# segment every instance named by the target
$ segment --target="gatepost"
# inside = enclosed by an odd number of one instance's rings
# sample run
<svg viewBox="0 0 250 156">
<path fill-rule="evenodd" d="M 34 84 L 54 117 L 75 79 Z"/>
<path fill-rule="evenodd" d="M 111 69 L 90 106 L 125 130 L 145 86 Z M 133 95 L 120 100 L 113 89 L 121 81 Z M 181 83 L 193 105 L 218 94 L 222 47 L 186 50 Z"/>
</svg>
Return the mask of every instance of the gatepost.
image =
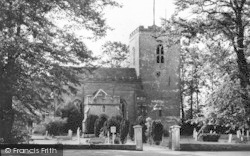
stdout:
<svg viewBox="0 0 250 156">
<path fill-rule="evenodd" d="M 171 139 L 172 137 L 171 141 L 172 139 L 171 149 L 175 151 L 179 151 L 180 149 L 180 126 L 176 125 L 172 126 L 171 127 L 171 132 L 172 130 Z"/>
<path fill-rule="evenodd" d="M 142 126 L 138 125 L 137 125 L 133 127 L 134 129 L 134 133 L 136 148 L 136 150 L 138 150 L 142 151 L 143 149 L 142 133 Z"/>
</svg>

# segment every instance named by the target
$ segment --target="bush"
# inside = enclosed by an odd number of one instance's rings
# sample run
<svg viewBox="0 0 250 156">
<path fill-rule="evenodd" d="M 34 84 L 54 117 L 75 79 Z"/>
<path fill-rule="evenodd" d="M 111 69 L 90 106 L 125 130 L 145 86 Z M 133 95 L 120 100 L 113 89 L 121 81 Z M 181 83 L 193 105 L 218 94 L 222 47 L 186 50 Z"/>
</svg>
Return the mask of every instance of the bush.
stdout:
<svg viewBox="0 0 250 156">
<path fill-rule="evenodd" d="M 63 118 L 67 118 L 67 122 L 64 129 L 65 131 L 63 132 L 67 133 L 69 129 L 72 130 L 75 134 L 79 126 L 81 128 L 82 126 L 83 114 L 81 114 L 79 110 L 71 103 L 70 103 L 67 105 L 63 108 L 62 108 L 61 112 L 62 116 L 61 117 Z"/>
<path fill-rule="evenodd" d="M 189 121 L 185 122 L 183 122 L 182 126 L 181 124 L 181 128 L 180 131 L 181 135 L 187 135 L 188 136 L 193 135 L 193 130 L 195 127 L 197 131 L 198 129 L 197 128 L 197 124 L 193 123 L 192 123 Z"/>
<path fill-rule="evenodd" d="M 124 144 L 128 134 L 129 130 L 129 125 L 130 125 L 128 120 L 124 120 L 126 119 L 122 120 L 120 127 L 120 140 L 122 144 Z"/>
<path fill-rule="evenodd" d="M 101 129 L 103 128 L 104 124 L 107 120 L 108 117 L 104 114 L 103 114 L 101 115 L 100 115 L 98 119 L 95 121 L 94 132 L 96 137 L 99 137 Z"/>
<path fill-rule="evenodd" d="M 119 133 L 120 129 L 120 121 L 116 119 L 118 118 L 116 117 L 112 117 L 107 121 L 106 126 L 107 126 L 106 130 L 108 130 L 111 134 L 111 130 L 110 127 L 115 126 L 116 128 L 116 134 Z"/>
<path fill-rule="evenodd" d="M 35 126 L 33 130 L 34 135 L 35 134 L 39 134 L 44 135 L 46 132 L 46 125 L 49 123 L 40 123 L 40 124 Z"/>
<path fill-rule="evenodd" d="M 153 121 L 152 126 L 152 137 L 156 145 L 160 145 L 159 144 L 162 140 L 163 130 L 163 126 L 161 122 L 159 121 Z"/>
<path fill-rule="evenodd" d="M 203 133 L 201 136 L 204 142 L 205 141 L 214 142 L 218 142 L 218 141 L 220 137 L 220 136 L 221 135 L 217 134 Z"/>
<path fill-rule="evenodd" d="M 60 135 L 64 133 L 65 132 L 65 128 L 67 121 L 67 119 L 64 119 L 58 118 L 54 120 L 53 120 L 46 124 L 46 129 L 48 132 L 48 134 L 53 135 Z"/>
<path fill-rule="evenodd" d="M 95 121 L 99 118 L 97 117 L 99 116 L 95 115 L 90 114 L 90 116 L 89 114 L 86 120 L 86 134 L 94 134 L 94 125 Z"/>
<path fill-rule="evenodd" d="M 132 122 L 129 126 L 129 136 L 132 141 L 134 140 L 134 127 L 133 129 L 134 124 Z"/>
<path fill-rule="evenodd" d="M 24 122 L 18 119 L 16 119 L 13 124 L 12 131 L 11 129 L 11 134 L 9 139 L 7 142 L 3 139 L 0 139 L 1 140 L 0 142 L 5 143 L 9 143 L 14 144 L 23 143 L 27 141 L 27 139 L 29 136 L 28 130 L 25 128 L 23 127 L 25 127 Z"/>
</svg>

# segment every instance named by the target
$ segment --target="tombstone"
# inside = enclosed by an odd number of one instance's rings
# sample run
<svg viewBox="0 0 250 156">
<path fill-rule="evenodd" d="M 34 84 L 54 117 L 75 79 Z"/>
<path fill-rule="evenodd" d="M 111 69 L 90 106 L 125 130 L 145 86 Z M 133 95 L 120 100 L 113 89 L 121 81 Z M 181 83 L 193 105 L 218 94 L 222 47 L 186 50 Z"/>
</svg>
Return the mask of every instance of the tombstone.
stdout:
<svg viewBox="0 0 250 156">
<path fill-rule="evenodd" d="M 69 136 L 72 140 L 72 130 L 68 130 L 68 138 Z"/>
<path fill-rule="evenodd" d="M 238 130 L 237 133 L 237 138 L 240 138 L 241 134 L 240 130 Z"/>
<path fill-rule="evenodd" d="M 80 128 L 78 126 L 77 133 L 78 144 L 80 144 Z"/>
<path fill-rule="evenodd" d="M 196 134 L 197 132 L 195 127 L 193 130 L 193 136 L 194 140 L 196 138 Z"/>
<path fill-rule="evenodd" d="M 48 135 L 48 131 L 46 131 L 45 136 L 47 139 Z"/>
<path fill-rule="evenodd" d="M 248 129 L 246 133 L 248 134 L 246 134 L 247 136 L 247 140 L 249 140 L 249 131 Z"/>
<path fill-rule="evenodd" d="M 232 134 L 229 134 L 228 143 L 232 143 Z"/>
<path fill-rule="evenodd" d="M 111 127 L 112 139 L 112 144 L 114 144 L 115 136 L 116 131 L 116 127 L 114 126 Z"/>
<path fill-rule="evenodd" d="M 110 144 L 110 135 L 109 130 L 107 134 L 108 138 L 108 144 Z"/>
<path fill-rule="evenodd" d="M 172 142 L 171 149 L 175 151 L 179 151 L 180 149 L 180 126 L 176 125 L 170 127 L 172 127 Z"/>
<path fill-rule="evenodd" d="M 136 150 L 138 150 L 142 151 L 143 149 L 142 133 L 142 126 L 141 125 L 137 125 L 133 127 L 134 129 L 134 138 L 136 146 Z"/>
<path fill-rule="evenodd" d="M 85 121 L 83 119 L 82 124 L 82 132 L 85 133 L 86 131 Z"/>
</svg>

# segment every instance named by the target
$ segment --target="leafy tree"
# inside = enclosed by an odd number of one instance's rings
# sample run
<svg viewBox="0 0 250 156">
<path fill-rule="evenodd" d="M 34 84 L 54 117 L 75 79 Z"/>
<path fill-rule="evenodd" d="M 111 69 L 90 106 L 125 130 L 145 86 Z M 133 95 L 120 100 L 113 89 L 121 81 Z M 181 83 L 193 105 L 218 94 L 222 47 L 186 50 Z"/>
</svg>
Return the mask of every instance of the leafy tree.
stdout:
<svg viewBox="0 0 250 156">
<path fill-rule="evenodd" d="M 210 119 L 209 120 L 214 122 L 214 124 L 223 125 L 228 125 L 232 127 L 233 129 L 233 126 L 245 128 L 249 127 L 244 127 L 246 123 L 245 116 L 244 108 L 242 103 L 241 100 L 241 92 L 239 79 L 231 78 L 233 77 L 229 75 L 225 75 L 225 82 L 216 89 L 214 91 L 210 96 L 208 99 L 207 104 L 210 107 L 207 107 L 206 112 L 206 119 Z"/>
<path fill-rule="evenodd" d="M 125 67 L 129 64 L 126 62 L 129 54 L 129 49 L 127 45 L 120 42 L 113 41 L 115 42 L 107 41 L 102 47 L 103 52 L 101 60 L 101 64 L 106 67 L 110 67 L 114 68 Z"/>
<path fill-rule="evenodd" d="M 119 6 L 116 2 L 109 0 L 80 1 L 74 0 L 53 0 L 49 1 L 39 0 L 0 0 L 0 7 L 1 12 L 0 19 L 0 126 L 0 138 L 3 138 L 5 142 L 10 142 L 11 131 L 14 119 L 15 110 L 20 111 L 20 107 L 27 114 L 37 114 L 37 110 L 44 111 L 51 102 L 50 92 L 57 90 L 58 94 L 70 92 L 68 90 L 76 91 L 73 85 L 78 85 L 78 79 L 75 75 L 80 71 L 76 69 L 65 67 L 65 65 L 79 65 L 83 63 L 86 65 L 91 58 L 91 53 L 82 42 L 66 29 L 60 28 L 54 22 L 57 16 L 62 15 L 61 19 L 66 19 L 86 30 L 90 30 L 96 38 L 104 36 L 108 28 L 103 17 L 103 9 L 107 6 Z M 64 88 L 61 86 L 67 86 L 70 88 Z"/>
<path fill-rule="evenodd" d="M 236 56 L 235 62 L 237 63 L 237 76 L 240 81 L 241 97 L 241 101 L 243 105 L 244 111 L 248 117 L 250 114 L 250 104 L 248 92 L 249 82 L 249 71 L 246 58 L 247 48 L 249 41 L 248 34 L 249 32 L 250 2 L 246 0 L 222 0 L 218 1 L 212 0 L 196 0 L 192 1 L 184 0 L 176 0 L 176 3 L 178 11 L 179 12 L 186 10 L 191 10 L 191 15 L 194 15 L 193 18 L 185 19 L 179 18 L 176 22 L 189 33 L 188 38 L 196 37 L 201 35 L 208 39 L 215 41 L 213 42 L 226 39 L 228 44 L 226 46 L 231 48 L 227 51 L 229 52 L 233 51 Z M 222 59 L 223 62 L 226 59 Z"/>
</svg>

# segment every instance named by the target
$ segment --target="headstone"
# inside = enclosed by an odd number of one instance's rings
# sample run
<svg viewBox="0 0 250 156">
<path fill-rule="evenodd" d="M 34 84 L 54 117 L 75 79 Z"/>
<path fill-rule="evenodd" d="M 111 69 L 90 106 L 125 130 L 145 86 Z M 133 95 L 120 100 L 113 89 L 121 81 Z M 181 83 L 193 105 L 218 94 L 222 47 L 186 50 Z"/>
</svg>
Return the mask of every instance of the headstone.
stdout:
<svg viewBox="0 0 250 156">
<path fill-rule="evenodd" d="M 114 144 L 115 136 L 116 131 L 116 127 L 114 126 L 111 127 L 112 139 L 112 144 Z"/>
<path fill-rule="evenodd" d="M 80 144 L 80 128 L 78 126 L 77 133 L 78 144 Z"/>
<path fill-rule="evenodd" d="M 240 138 L 241 134 L 240 130 L 238 130 L 237 133 L 237 138 Z"/>
<path fill-rule="evenodd" d="M 247 137 L 247 140 L 250 140 L 249 137 L 249 130 L 247 130 L 247 135 L 246 133 Z"/>
<path fill-rule="evenodd" d="M 229 134 L 228 143 L 231 143 L 232 141 L 232 134 Z"/>
<path fill-rule="evenodd" d="M 86 133 L 86 132 L 85 119 L 84 121 L 83 119 L 82 124 L 82 130 L 83 134 Z"/>
<path fill-rule="evenodd" d="M 193 131 L 193 136 L 194 140 L 196 136 L 196 131 L 197 133 L 196 128 L 194 128 Z"/>
<path fill-rule="evenodd" d="M 68 130 L 68 137 L 72 138 L 72 130 Z"/>
<path fill-rule="evenodd" d="M 108 138 L 108 144 L 110 144 L 110 135 L 109 130 L 107 134 Z"/>
<path fill-rule="evenodd" d="M 45 136 L 46 137 L 48 137 L 48 131 L 46 131 Z"/>
<path fill-rule="evenodd" d="M 198 141 L 198 132 L 196 130 L 195 133 L 194 137 L 195 141 Z"/>
<path fill-rule="evenodd" d="M 142 126 L 141 125 L 137 125 L 133 127 L 134 129 L 134 137 L 136 138 L 134 138 L 136 146 L 136 150 L 138 150 L 142 151 L 143 149 L 142 134 Z"/>
<path fill-rule="evenodd" d="M 173 126 L 172 127 L 172 144 L 171 149 L 175 151 L 179 151 L 180 149 L 180 126 L 176 125 L 175 125 Z"/>
</svg>

